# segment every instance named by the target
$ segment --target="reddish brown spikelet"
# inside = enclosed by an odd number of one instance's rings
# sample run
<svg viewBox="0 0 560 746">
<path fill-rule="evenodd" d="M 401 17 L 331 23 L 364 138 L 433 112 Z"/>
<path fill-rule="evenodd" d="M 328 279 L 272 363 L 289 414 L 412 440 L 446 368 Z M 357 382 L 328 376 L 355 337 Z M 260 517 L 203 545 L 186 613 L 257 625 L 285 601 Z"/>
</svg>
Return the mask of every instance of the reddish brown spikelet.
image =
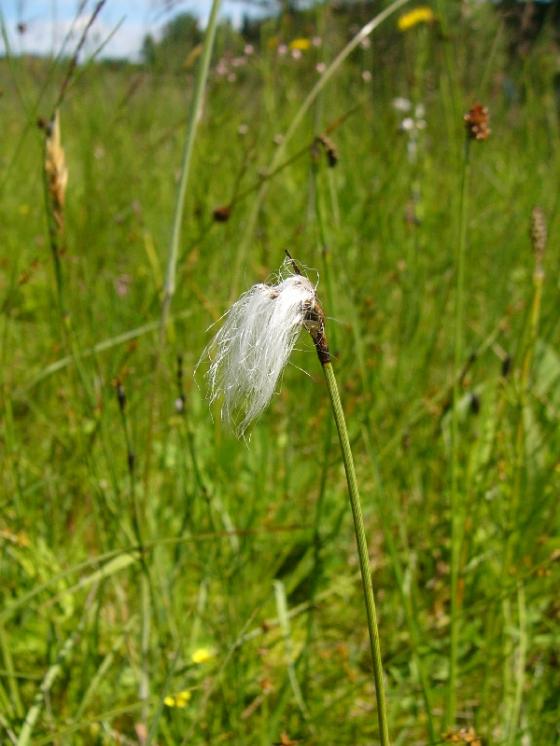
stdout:
<svg viewBox="0 0 560 746">
<path fill-rule="evenodd" d="M 231 213 L 231 205 L 225 205 L 217 207 L 213 210 L 213 218 L 215 222 L 225 223 L 229 220 Z"/>
<path fill-rule="evenodd" d="M 317 143 L 319 143 L 323 148 L 325 152 L 329 168 L 334 168 L 337 164 L 339 159 L 338 152 L 336 146 L 331 139 L 324 134 L 320 134 L 316 139 Z"/>
<path fill-rule="evenodd" d="M 475 104 L 464 117 L 467 135 L 471 139 L 482 141 L 487 140 L 491 132 L 489 125 L 489 114 L 488 109 L 480 104 Z"/>
</svg>

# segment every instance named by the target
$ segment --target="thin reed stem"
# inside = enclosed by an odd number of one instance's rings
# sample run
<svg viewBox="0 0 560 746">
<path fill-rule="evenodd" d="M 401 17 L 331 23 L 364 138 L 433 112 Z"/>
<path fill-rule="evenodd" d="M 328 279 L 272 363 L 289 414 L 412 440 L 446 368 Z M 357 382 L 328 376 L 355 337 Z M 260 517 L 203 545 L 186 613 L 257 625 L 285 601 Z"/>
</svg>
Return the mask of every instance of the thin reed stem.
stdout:
<svg viewBox="0 0 560 746">
<path fill-rule="evenodd" d="M 34 729 L 40 716 L 46 701 L 55 682 L 63 672 L 72 655 L 89 618 L 89 613 L 97 591 L 97 585 L 92 590 L 86 602 L 86 612 L 82 616 L 77 627 L 64 643 L 58 654 L 56 659 L 48 669 L 38 688 L 22 725 L 17 741 L 15 746 L 27 746 L 31 741 Z"/>
<path fill-rule="evenodd" d="M 460 374 L 463 359 L 465 262 L 468 207 L 468 189 L 470 170 L 470 141 L 467 137 L 465 144 L 461 182 L 458 243 L 456 253 L 456 290 L 455 307 L 453 404 L 451 419 L 451 483 L 450 502 L 451 524 L 451 566 L 450 570 L 451 580 L 451 611 L 448 694 L 445 721 L 445 726 L 450 727 L 454 724 L 456 711 L 457 663 L 459 638 L 460 610 L 458 588 L 462 525 L 462 503 L 459 492 L 459 405 L 462 381 Z"/>
<path fill-rule="evenodd" d="M 194 143 L 198 125 L 202 115 L 203 99 L 214 42 L 221 0 L 213 0 L 210 15 L 206 29 L 202 54 L 196 77 L 185 141 L 184 148 L 171 237 L 168 254 L 164 290 L 161 313 L 160 334 L 160 343 L 164 338 L 172 299 L 175 291 L 176 279 L 176 271 L 181 235 L 181 228 L 184 212 L 186 192 L 189 178 L 191 161 Z"/>
<path fill-rule="evenodd" d="M 404 579 L 406 570 L 403 566 L 393 532 L 398 520 L 393 501 L 386 493 L 381 477 L 378 460 L 373 448 L 367 427 L 363 425 L 362 432 L 363 438 L 376 482 L 376 488 L 374 492 L 376 508 L 379 514 L 384 541 L 387 547 L 396 581 L 401 597 L 403 611 L 409 631 L 412 660 L 416 668 L 424 702 L 429 743 L 437 743 L 437 733 L 433 715 L 432 697 L 428 673 L 421 653 L 422 641 L 414 595 L 414 576 L 413 572 L 408 582 Z"/>
<path fill-rule="evenodd" d="M 150 649 L 151 627 L 151 591 L 149 571 L 145 550 L 144 526 L 145 522 L 145 511 L 139 502 L 136 488 L 135 469 L 136 459 L 131 436 L 127 413 L 127 398 L 122 382 L 117 382 L 116 390 L 127 453 L 127 462 L 129 481 L 129 501 L 131 508 L 131 518 L 134 535 L 137 542 L 141 557 L 140 598 L 140 618 L 141 624 L 140 643 L 141 659 L 139 677 L 139 699 L 142 704 L 141 715 L 142 723 L 147 727 L 149 716 L 150 686 Z"/>
<path fill-rule="evenodd" d="M 366 611 L 377 703 L 380 742 L 382 746 L 389 746 L 390 742 L 384 686 L 380 640 L 377 622 L 377 617 L 372 585 L 369 555 L 359 492 L 352 453 L 344 414 L 333 368 L 331 362 L 322 362 L 340 443 L 347 481 L 349 496 L 353 517 Z"/>
<path fill-rule="evenodd" d="M 174 214 L 172 230 L 167 259 L 159 328 L 159 334 L 154 380 L 149 399 L 149 409 L 147 429 L 148 436 L 144 470 L 144 492 L 148 494 L 151 463 L 151 449 L 156 418 L 156 403 L 160 366 L 165 345 L 167 329 L 170 318 L 170 309 L 176 286 L 176 275 L 186 194 L 189 178 L 194 143 L 198 127 L 202 114 L 204 94 L 215 37 L 221 0 L 213 0 L 204 40 L 202 55 L 197 70 L 186 133 Z"/>
<path fill-rule="evenodd" d="M 520 366 L 517 399 L 517 421 L 515 434 L 512 485 L 513 484 L 507 518 L 508 530 L 504 550 L 502 570 L 504 576 L 517 574 L 516 563 L 520 538 L 522 496 L 527 457 L 526 450 L 526 423 L 529 401 L 531 373 L 539 331 L 544 281 L 545 277 L 542 262 L 546 241 L 545 235 L 542 246 L 537 247 L 533 236 L 533 246 L 536 256 L 535 268 L 533 274 L 533 296 L 524 334 L 523 355 Z M 522 696 L 527 646 L 527 624 L 525 596 L 521 582 L 518 587 L 518 625 L 516 629 L 512 606 L 508 598 L 502 604 L 504 623 L 504 630 L 515 630 L 514 640 L 510 642 L 510 636 L 504 633 L 504 645 L 508 650 L 504 660 L 503 679 L 503 691 L 506 702 L 505 721 L 506 745 L 513 746 L 521 714 Z M 516 675 L 516 683 L 512 681 L 512 675 Z M 516 648 L 515 652 L 511 651 L 511 644 Z"/>
</svg>

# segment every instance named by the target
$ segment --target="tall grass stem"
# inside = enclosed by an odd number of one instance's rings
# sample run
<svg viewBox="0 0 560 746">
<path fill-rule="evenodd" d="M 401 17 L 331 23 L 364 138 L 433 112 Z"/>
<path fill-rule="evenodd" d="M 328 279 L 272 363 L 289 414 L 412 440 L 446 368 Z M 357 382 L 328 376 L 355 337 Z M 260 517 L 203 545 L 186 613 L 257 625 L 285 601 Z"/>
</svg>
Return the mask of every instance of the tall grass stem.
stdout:
<svg viewBox="0 0 560 746">
<path fill-rule="evenodd" d="M 202 54 L 196 77 L 185 139 L 179 183 L 176 200 L 172 231 L 167 260 L 163 298 L 161 312 L 160 341 L 163 342 L 173 296 L 175 292 L 177 264 L 181 237 L 181 229 L 185 205 L 185 199 L 189 178 L 192 155 L 198 124 L 202 115 L 203 99 L 216 32 L 218 16 L 221 0 L 213 0 L 205 35 Z"/>
<path fill-rule="evenodd" d="M 373 593 L 368 548 L 359 491 L 345 417 L 333 368 L 331 362 L 324 362 L 323 368 L 339 438 L 347 481 L 349 496 L 353 517 L 363 589 L 371 651 L 376 695 L 380 740 L 381 746 L 389 746 L 390 742 L 384 684 L 380 640 L 375 602 Z"/>
<path fill-rule="evenodd" d="M 462 523 L 462 507 L 459 490 L 459 404 L 462 382 L 460 373 L 463 357 L 465 273 L 465 261 L 468 213 L 468 188 L 470 173 L 470 140 L 466 138 L 465 143 L 460 192 L 459 226 L 456 256 L 456 272 L 455 305 L 453 404 L 451 418 L 451 483 L 450 502 L 451 524 L 451 606 L 448 692 L 445 725 L 450 728 L 454 723 L 456 711 L 457 667 L 459 638 L 460 610 L 458 595 L 459 566 L 460 560 Z"/>
</svg>

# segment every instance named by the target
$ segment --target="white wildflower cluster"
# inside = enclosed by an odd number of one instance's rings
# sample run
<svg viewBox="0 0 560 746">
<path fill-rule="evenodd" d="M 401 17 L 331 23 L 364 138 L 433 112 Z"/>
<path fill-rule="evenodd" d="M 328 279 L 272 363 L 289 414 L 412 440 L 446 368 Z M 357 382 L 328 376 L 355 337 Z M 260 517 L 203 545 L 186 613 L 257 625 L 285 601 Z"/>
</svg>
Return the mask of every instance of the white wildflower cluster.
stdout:
<svg viewBox="0 0 560 746">
<path fill-rule="evenodd" d="M 277 284 L 271 285 L 261 283 L 254 286 L 240 297 L 226 314 L 223 325 L 207 349 L 212 361 L 207 375 L 209 383 L 211 402 L 223 398 L 222 418 L 231 424 L 240 436 L 249 425 L 266 407 L 276 388 L 277 383 L 309 314 L 316 308 L 316 291 L 312 283 L 304 276 L 291 273 L 287 262 L 281 271 Z"/>
<path fill-rule="evenodd" d="M 411 163 L 415 163 L 417 158 L 418 142 L 422 132 L 426 129 L 425 108 L 423 104 L 419 103 L 413 106 L 412 102 L 405 98 L 401 97 L 396 97 L 392 102 L 393 108 L 398 112 L 409 115 L 403 117 L 399 125 L 399 130 L 407 135 L 407 150 L 408 158 Z"/>
</svg>

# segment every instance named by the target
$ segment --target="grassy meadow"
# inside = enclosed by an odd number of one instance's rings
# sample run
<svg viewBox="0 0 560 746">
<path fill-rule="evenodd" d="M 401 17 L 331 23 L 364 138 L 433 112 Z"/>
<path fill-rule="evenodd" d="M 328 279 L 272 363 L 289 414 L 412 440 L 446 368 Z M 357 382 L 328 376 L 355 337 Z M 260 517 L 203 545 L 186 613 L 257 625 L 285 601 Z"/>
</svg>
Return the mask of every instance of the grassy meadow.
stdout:
<svg viewBox="0 0 560 746">
<path fill-rule="evenodd" d="M 559 569 L 560 407 L 558 175 L 560 171 L 559 103 L 554 85 L 558 51 L 548 28 L 523 54 L 509 55 L 509 29 L 488 4 L 434 2 L 435 19 L 400 31 L 396 23 L 410 3 L 391 15 L 328 72 L 336 57 L 383 4 L 352 26 L 328 4 L 317 7 L 302 35 L 286 15 L 262 25 L 260 44 L 229 56 L 219 27 L 200 106 L 193 114 L 193 88 L 203 56 L 188 49 L 180 72 L 91 61 L 77 67 L 59 106 L 61 145 L 69 175 L 63 204 L 57 208 L 44 173 L 45 136 L 36 119 L 51 117 L 70 61 L 5 56 L 0 62 L 0 294 L 0 571 L 0 739 L 2 744 L 292 744 L 365 746 L 379 741 L 367 630 L 345 477 L 322 371 L 311 341 L 303 333 L 271 404 L 242 440 L 235 438 L 206 399 L 205 359 L 195 368 L 222 315 L 242 291 L 276 273 L 287 248 L 318 285 L 352 443 L 364 509 L 379 622 L 393 745 L 461 743 L 548 746 L 560 743 L 560 638 Z M 175 293 L 165 295 L 172 231 L 189 121 L 196 127 L 177 248 Z M 466 145 L 464 114 L 478 101 L 489 109 L 491 136 Z"/>
</svg>

